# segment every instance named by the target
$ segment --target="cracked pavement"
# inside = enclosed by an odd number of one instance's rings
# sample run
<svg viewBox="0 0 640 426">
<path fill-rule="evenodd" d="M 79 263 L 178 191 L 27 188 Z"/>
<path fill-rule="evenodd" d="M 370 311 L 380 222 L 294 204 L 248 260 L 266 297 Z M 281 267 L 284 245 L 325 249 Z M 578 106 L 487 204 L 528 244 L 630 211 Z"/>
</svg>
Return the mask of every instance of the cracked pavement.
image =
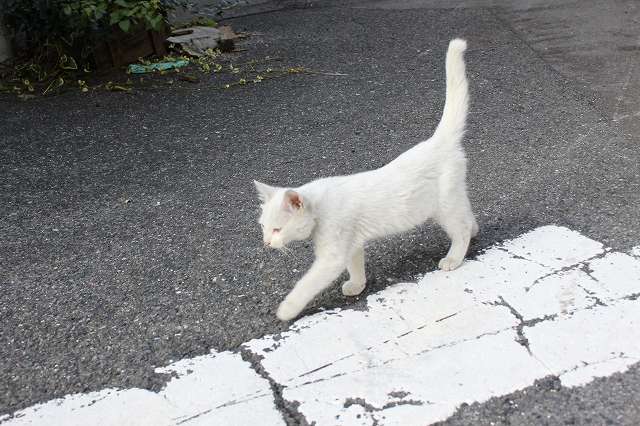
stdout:
<svg viewBox="0 0 640 426">
<path fill-rule="evenodd" d="M 118 411 L 115 420 L 133 418 L 136 424 L 162 425 L 183 424 L 234 424 L 260 422 L 264 424 L 374 424 L 421 425 L 447 419 L 461 405 L 488 399 L 551 380 L 557 390 L 584 385 L 598 378 L 625 371 L 640 360 L 640 259 L 633 253 L 619 253 L 564 227 L 546 226 L 491 248 L 453 272 L 431 271 L 418 283 L 398 283 L 367 297 L 365 310 L 332 309 L 299 319 L 287 331 L 246 342 L 239 351 L 218 353 L 183 360 L 156 370 L 160 373 L 174 372 L 174 376 L 159 394 L 138 389 L 81 394 L 28 409 L 7 421 L 7 425 L 56 423 L 70 425 L 94 424 L 107 412 Z M 626 336 L 625 342 L 610 338 L 611 329 Z M 575 336 L 584 328 L 592 330 L 577 340 Z M 377 329 L 366 327 L 373 322 Z"/>
<path fill-rule="evenodd" d="M 638 114 L 640 98 L 637 2 L 461 1 L 409 1 L 259 2 L 248 15 L 237 9 L 228 24 L 253 33 L 238 61 L 276 54 L 289 63 L 348 76 L 303 75 L 213 94 L 206 85 L 178 84 L 172 88 L 131 94 L 69 94 L 22 103 L 0 97 L 0 218 L 0 321 L 0 413 L 8 413 L 71 394 L 99 392 L 105 389 L 138 389 L 140 399 L 167 387 L 172 375 L 155 369 L 214 351 L 220 364 L 212 375 L 225 380 L 226 373 L 246 364 L 237 353 L 243 343 L 288 330 L 273 317 L 276 306 L 311 259 L 308 244 L 297 247 L 295 258 L 261 250 L 251 178 L 295 185 L 317 177 L 378 167 L 430 134 L 442 111 L 444 46 L 453 35 L 469 38 L 468 66 L 473 100 L 465 145 L 470 162 L 469 185 L 482 232 L 469 251 L 472 259 L 494 244 L 548 224 L 563 225 L 604 244 L 620 257 L 640 252 L 640 165 Z M 560 381 L 532 378 L 481 405 L 469 399 L 449 421 L 453 424 L 526 424 L 582 422 L 638 424 L 640 381 L 637 366 L 582 387 L 557 387 Z M 525 320 L 521 323 L 506 307 L 484 305 L 460 345 L 491 338 L 524 356 L 528 352 L 516 342 L 518 325 L 536 357 L 536 333 L 558 319 L 558 299 L 588 315 L 638 300 L 637 289 L 614 301 L 594 283 L 619 274 L 606 265 L 626 260 L 600 252 L 587 266 L 530 264 L 530 273 L 540 279 L 530 289 L 499 294 Z M 411 233 L 374 243 L 367 250 L 368 288 L 361 298 L 344 298 L 337 285 L 320 296 L 304 314 L 341 308 L 341 312 L 368 313 L 369 296 L 433 270 L 448 246 L 443 233 L 429 224 Z M 289 425 L 311 417 L 285 387 L 280 390 Z M 463 313 L 441 312 L 434 318 L 443 327 L 466 321 Z M 612 353 L 593 362 L 614 370 L 630 361 Z M 362 399 L 376 409 L 403 398 L 382 394 Z M 274 400 L 270 381 L 252 373 L 262 391 L 255 399 Z M 430 329 L 424 323 L 388 336 L 400 341 Z M 309 381 L 332 371 L 325 361 L 303 371 Z M 582 326 L 568 340 L 578 345 L 598 333 Z M 475 322 L 503 324 L 505 330 L 474 333 Z M 266 355 L 260 362 L 276 384 L 283 383 Z M 265 422 L 284 418 L 269 410 L 254 412 Z M 362 321 L 362 330 L 384 328 L 385 320 Z M 627 335 L 611 322 L 610 332 L 626 345 Z M 288 343 L 273 339 L 271 356 Z M 560 372 L 577 367 L 549 360 Z M 420 309 L 438 311 L 438 302 L 428 302 Z M 409 404 L 383 411 L 425 408 Z M 573 293 L 562 282 L 576 282 Z M 349 392 L 340 404 L 359 395 Z M 462 290 L 467 301 L 475 294 Z"/>
</svg>

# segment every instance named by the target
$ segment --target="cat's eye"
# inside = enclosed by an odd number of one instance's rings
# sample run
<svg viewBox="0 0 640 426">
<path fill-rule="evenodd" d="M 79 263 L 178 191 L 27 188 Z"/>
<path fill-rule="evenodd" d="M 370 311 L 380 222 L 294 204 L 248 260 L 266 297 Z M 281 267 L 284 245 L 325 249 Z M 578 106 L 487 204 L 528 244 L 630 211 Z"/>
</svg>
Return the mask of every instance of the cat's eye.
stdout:
<svg viewBox="0 0 640 426">
<path fill-rule="evenodd" d="M 281 231 L 281 228 L 275 228 L 271 231 L 274 233 L 277 233 Z"/>
</svg>

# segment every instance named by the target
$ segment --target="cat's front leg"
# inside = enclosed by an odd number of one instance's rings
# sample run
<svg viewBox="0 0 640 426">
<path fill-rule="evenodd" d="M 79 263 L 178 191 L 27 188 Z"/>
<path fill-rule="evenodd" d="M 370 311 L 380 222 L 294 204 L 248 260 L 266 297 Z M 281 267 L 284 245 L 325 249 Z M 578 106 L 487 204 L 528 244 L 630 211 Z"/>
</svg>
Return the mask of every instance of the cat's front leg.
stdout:
<svg viewBox="0 0 640 426">
<path fill-rule="evenodd" d="M 355 296 L 360 294 L 364 289 L 366 284 L 365 267 L 364 247 L 360 246 L 354 252 L 351 257 L 349 264 L 346 266 L 349 274 L 349 280 L 343 283 L 342 288 L 342 293 L 346 296 Z"/>
<path fill-rule="evenodd" d="M 299 315 L 306 305 L 323 290 L 336 280 L 345 268 L 345 262 L 343 258 L 316 258 L 312 266 L 307 272 L 296 284 L 293 289 L 279 306 L 276 314 L 279 319 L 283 321 L 287 321 L 292 319 Z"/>
</svg>

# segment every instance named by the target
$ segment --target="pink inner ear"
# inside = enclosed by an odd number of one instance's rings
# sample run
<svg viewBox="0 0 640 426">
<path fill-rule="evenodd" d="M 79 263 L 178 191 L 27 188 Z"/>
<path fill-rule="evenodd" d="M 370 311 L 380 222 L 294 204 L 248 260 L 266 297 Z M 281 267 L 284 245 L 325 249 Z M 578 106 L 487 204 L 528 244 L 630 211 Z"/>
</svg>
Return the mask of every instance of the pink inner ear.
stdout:
<svg viewBox="0 0 640 426">
<path fill-rule="evenodd" d="M 292 208 L 299 209 L 303 206 L 303 202 L 302 198 L 297 192 L 289 190 L 285 192 L 285 201 L 288 205 L 292 207 Z"/>
</svg>

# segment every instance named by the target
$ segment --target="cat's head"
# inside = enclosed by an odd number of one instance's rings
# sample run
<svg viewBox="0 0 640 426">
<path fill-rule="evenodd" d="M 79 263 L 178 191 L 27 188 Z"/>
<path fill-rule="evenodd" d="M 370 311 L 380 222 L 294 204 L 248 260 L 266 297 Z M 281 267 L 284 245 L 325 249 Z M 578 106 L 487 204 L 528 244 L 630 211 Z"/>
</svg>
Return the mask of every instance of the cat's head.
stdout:
<svg viewBox="0 0 640 426">
<path fill-rule="evenodd" d="M 263 239 L 265 246 L 278 249 L 282 248 L 292 241 L 303 240 L 309 238 L 315 226 L 315 221 L 307 202 L 300 193 L 292 189 L 273 187 L 260 182 L 254 181 L 260 199 L 262 212 L 259 220 L 263 233 Z"/>
</svg>

